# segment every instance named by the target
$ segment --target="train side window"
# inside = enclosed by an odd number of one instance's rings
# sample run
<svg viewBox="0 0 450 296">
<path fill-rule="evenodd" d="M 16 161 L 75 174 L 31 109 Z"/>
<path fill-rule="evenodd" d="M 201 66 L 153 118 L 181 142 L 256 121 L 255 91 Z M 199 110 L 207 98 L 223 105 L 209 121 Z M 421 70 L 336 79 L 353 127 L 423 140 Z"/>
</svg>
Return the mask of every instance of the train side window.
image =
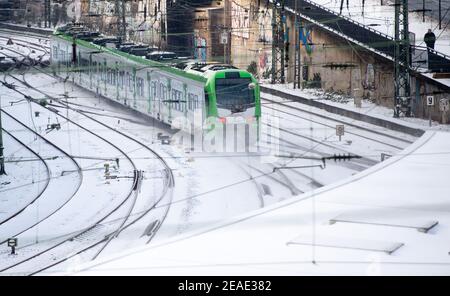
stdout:
<svg viewBox="0 0 450 296">
<path fill-rule="evenodd" d="M 151 82 L 151 89 L 153 100 L 156 100 L 157 98 L 157 93 L 156 82 L 152 81 L 154 82 Z"/>
<path fill-rule="evenodd" d="M 171 99 L 172 103 L 171 102 L 172 107 L 176 110 L 178 110 L 178 104 L 176 103 L 177 99 L 177 91 L 174 89 L 172 89 Z"/>
<path fill-rule="evenodd" d="M 120 71 L 119 74 L 119 85 L 122 90 L 124 87 L 124 75 L 125 75 L 124 71 Z"/>
<path fill-rule="evenodd" d="M 188 105 L 187 103 L 188 110 L 193 110 L 193 94 L 189 93 L 188 94 Z"/>
<path fill-rule="evenodd" d="M 157 96 L 158 100 L 161 100 L 161 84 L 158 83 L 157 86 Z"/>
<path fill-rule="evenodd" d="M 53 57 L 56 59 L 58 59 L 58 47 L 57 46 L 53 46 Z"/>
<path fill-rule="evenodd" d="M 208 109 L 209 107 L 209 96 L 206 92 L 205 97 L 205 108 Z"/>
<path fill-rule="evenodd" d="M 141 95 L 140 92 L 140 82 L 139 77 L 136 81 L 136 94 L 140 96 Z"/>
<path fill-rule="evenodd" d="M 183 101 L 182 103 L 183 97 L 183 93 L 180 91 L 176 90 L 176 107 L 178 111 L 184 111 L 183 108 Z"/>
<path fill-rule="evenodd" d="M 138 95 L 143 97 L 144 95 L 144 80 L 141 78 L 137 78 L 136 86 L 136 90 Z"/>
<path fill-rule="evenodd" d="M 160 83 L 160 100 L 161 100 L 163 104 L 167 104 L 165 97 L 166 97 L 166 88 L 164 84 L 162 83 Z"/>
<path fill-rule="evenodd" d="M 193 110 L 197 109 L 199 106 L 199 99 L 198 95 L 193 95 Z"/>
</svg>

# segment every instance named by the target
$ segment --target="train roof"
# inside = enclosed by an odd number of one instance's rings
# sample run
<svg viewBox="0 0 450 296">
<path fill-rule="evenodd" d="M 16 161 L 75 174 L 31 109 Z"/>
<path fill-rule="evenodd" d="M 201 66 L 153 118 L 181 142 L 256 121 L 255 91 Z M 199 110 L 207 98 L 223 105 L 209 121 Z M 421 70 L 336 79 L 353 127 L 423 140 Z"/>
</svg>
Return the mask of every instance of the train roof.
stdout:
<svg viewBox="0 0 450 296">
<path fill-rule="evenodd" d="M 208 78 L 214 73 L 218 71 L 231 70 L 241 70 L 231 65 L 218 62 L 211 62 L 193 61 L 190 61 L 177 64 L 176 67 L 181 69 L 189 73 L 190 73 Z"/>
<path fill-rule="evenodd" d="M 75 39 L 76 44 L 81 46 L 87 48 L 93 49 L 95 51 L 99 51 L 111 54 L 115 56 L 119 56 L 134 62 L 150 68 L 152 67 L 161 69 L 162 71 L 177 75 L 203 83 L 206 83 L 207 78 L 199 75 L 195 75 L 174 67 L 165 63 L 162 63 L 157 61 L 149 60 L 145 58 L 127 53 L 114 48 L 110 48 L 94 44 L 94 43 L 79 39 Z M 68 35 L 63 32 L 56 30 L 53 36 L 60 39 L 70 42 L 74 42 L 74 37 Z"/>
<path fill-rule="evenodd" d="M 76 39 L 77 44 L 98 50 L 99 49 L 117 55 L 122 56 L 134 62 L 148 66 L 152 66 L 157 67 L 164 71 L 202 82 L 206 82 L 208 78 L 219 71 L 244 71 L 231 65 L 218 62 L 206 62 L 193 60 L 176 63 L 173 62 L 173 60 L 169 63 L 160 62 L 146 59 L 140 56 L 136 56 L 132 54 L 120 51 L 120 50 L 99 45 L 97 45 L 92 42 Z M 73 37 L 60 31 L 56 30 L 54 35 L 68 41 L 73 41 Z M 160 51 L 159 53 L 168 53 L 170 52 Z"/>
</svg>

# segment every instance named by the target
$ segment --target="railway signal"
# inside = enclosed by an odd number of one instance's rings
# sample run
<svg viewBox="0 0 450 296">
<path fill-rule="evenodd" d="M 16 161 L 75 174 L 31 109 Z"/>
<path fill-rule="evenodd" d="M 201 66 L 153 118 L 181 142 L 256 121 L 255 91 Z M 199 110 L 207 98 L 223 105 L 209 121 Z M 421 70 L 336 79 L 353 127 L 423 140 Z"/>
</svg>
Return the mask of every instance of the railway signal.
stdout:
<svg viewBox="0 0 450 296">
<path fill-rule="evenodd" d="M 7 244 L 11 249 L 11 255 L 16 255 L 15 248 L 17 247 L 18 243 L 18 239 L 16 238 L 10 238 L 7 240 Z"/>
<path fill-rule="evenodd" d="M 339 138 L 339 141 L 341 141 L 341 137 L 344 136 L 345 132 L 345 126 L 343 125 L 336 125 L 336 136 L 340 137 Z"/>
<path fill-rule="evenodd" d="M 408 10 L 408 0 L 395 0 L 395 4 L 393 4 L 395 8 L 395 50 L 394 59 L 395 69 L 394 73 L 395 80 L 394 117 L 399 117 L 402 112 L 406 117 L 410 117 L 412 108 L 411 97 L 410 64 L 411 66 L 410 49 L 410 42 Z"/>
</svg>

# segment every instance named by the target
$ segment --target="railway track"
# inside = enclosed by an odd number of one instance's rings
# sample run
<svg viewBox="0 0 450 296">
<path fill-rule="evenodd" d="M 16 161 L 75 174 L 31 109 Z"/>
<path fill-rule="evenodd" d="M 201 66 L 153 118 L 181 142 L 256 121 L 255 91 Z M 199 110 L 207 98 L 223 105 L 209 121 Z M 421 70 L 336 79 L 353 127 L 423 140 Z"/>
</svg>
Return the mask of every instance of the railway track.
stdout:
<svg viewBox="0 0 450 296">
<path fill-rule="evenodd" d="M 50 53 L 49 49 L 39 44 L 31 42 L 18 39 L 14 37 L 9 37 L 0 36 L 0 40 L 7 40 L 11 39 L 17 44 L 25 48 L 25 46 L 29 50 L 28 54 L 23 53 L 16 49 L 13 49 L 3 44 L 2 49 L 10 52 L 22 57 L 19 65 L 24 64 L 22 65 L 29 66 L 41 65 L 48 66 L 42 62 L 43 58 Z M 40 51 L 41 54 L 37 56 L 37 59 L 31 57 L 34 51 Z M 6 56 L 10 58 L 16 59 L 16 57 L 1 52 Z"/>
<path fill-rule="evenodd" d="M 50 49 L 40 44 L 25 40 L 17 38 L 18 37 L 9 37 L 1 36 L 0 34 L 0 39 L 5 40 L 9 40 L 9 39 L 13 40 L 14 43 L 23 47 L 27 47 L 40 52 L 43 54 L 41 55 L 46 55 L 50 53 L 49 51 Z"/>
<path fill-rule="evenodd" d="M 11 215 L 5 218 L 0 221 L 0 226 L 21 214 L 27 207 L 35 202 L 45 191 L 49 185 L 51 177 L 51 174 L 49 166 L 46 160 L 33 150 L 26 144 L 13 135 L 13 134 L 2 128 L 2 131 L 12 138 L 18 143 L 25 149 L 27 150 L 33 155 L 44 165 L 47 177 L 38 181 L 37 183 L 45 182 L 42 188 L 31 200 L 31 201 Z"/>
<path fill-rule="evenodd" d="M 116 230 L 106 235 L 104 239 L 88 246 L 87 248 L 84 248 L 78 252 L 69 256 L 66 256 L 59 260 L 54 260 L 55 262 L 37 271 L 30 273 L 33 274 L 46 270 L 68 260 L 69 259 L 88 250 L 90 250 L 102 244 L 104 244 L 100 249 L 100 251 L 94 256 L 97 257 L 99 253 L 103 251 L 112 240 L 112 238 L 116 237 L 122 232 L 135 223 L 147 215 L 158 203 L 162 201 L 165 196 L 168 195 L 167 207 L 162 217 L 160 217 L 160 222 L 155 228 L 152 236 L 148 239 L 147 243 L 151 241 L 167 215 L 172 196 L 174 184 L 174 178 L 171 170 L 166 161 L 157 153 L 152 149 L 143 143 L 121 132 L 111 128 L 111 127 L 79 110 L 76 110 L 55 98 L 52 98 L 61 105 L 61 108 L 68 109 L 78 113 L 102 126 L 122 135 L 124 137 L 137 143 L 142 147 L 153 153 L 157 159 L 159 159 L 164 166 L 164 184 L 164 190 L 157 202 L 154 205 L 139 213 L 138 217 L 129 221 L 128 221 L 132 213 L 132 209 L 129 210 L 125 218 Z M 62 242 L 73 241 L 74 238 L 79 237 L 85 233 L 89 232 L 93 228 L 89 228 L 81 233 L 69 238 Z M 20 81 L 26 86 L 44 94 L 44 93 L 30 85 L 25 81 Z M 135 189 L 138 187 L 138 183 L 132 183 Z M 53 248 L 45 250 L 47 252 L 54 249 Z M 46 94 L 45 94 L 46 97 L 51 97 Z M 133 206 L 136 204 L 133 201 Z M 37 254 L 38 256 L 43 254 Z"/>
<path fill-rule="evenodd" d="M 280 152 L 284 152 L 288 155 L 292 155 L 292 162 L 297 158 L 301 158 L 301 156 L 313 156 L 317 156 L 318 158 L 325 157 L 329 157 L 334 154 L 322 152 L 314 149 L 321 144 L 316 144 L 315 146 L 309 147 L 305 147 L 293 142 L 277 136 L 266 134 L 266 136 L 270 137 L 281 143 L 288 144 L 292 150 L 288 150 L 286 146 L 279 148 Z M 353 170 L 357 172 L 364 170 L 376 164 L 378 162 L 368 159 L 368 163 L 362 163 L 357 158 L 356 160 L 352 160 L 340 163 L 340 165 L 349 169 Z M 300 155 L 299 151 L 303 151 Z"/>
<path fill-rule="evenodd" d="M 171 196 L 172 196 L 172 189 L 174 186 L 174 179 L 173 174 L 169 166 L 165 160 L 157 153 L 152 149 L 146 145 L 139 141 L 119 131 L 110 128 L 110 126 L 103 124 L 100 120 L 95 120 L 92 116 L 88 116 L 85 112 L 69 107 L 68 104 L 50 96 L 49 95 L 38 90 L 42 94 L 57 101 L 64 106 L 64 108 L 77 112 L 103 126 L 108 129 L 113 130 L 116 132 L 140 145 L 145 149 L 155 155 L 158 160 L 164 165 L 165 169 L 164 169 L 166 177 L 165 178 L 166 181 L 165 188 L 171 188 L 169 196 Z M 125 229 L 135 223 L 148 213 L 153 207 L 143 212 L 143 214 L 139 218 L 133 221 L 127 225 L 122 225 L 121 228 Z M 25 81 L 25 75 L 22 83 L 25 83 L 26 86 L 31 88 L 37 90 Z M 46 74 L 56 80 L 61 82 L 61 79 L 44 72 Z M 161 218 L 161 222 L 167 217 L 168 206 L 163 218 Z M 165 191 L 162 195 L 161 200 L 167 193 L 165 189 Z M 122 231 L 123 230 L 118 230 L 116 236 Z M 158 228 L 162 225 L 160 222 Z M 152 239 L 150 238 L 147 243 Z M 104 245 L 106 245 L 110 242 L 108 242 Z M 171 201 L 172 197 L 170 197 Z M 170 204 L 169 200 L 168 204 Z M 33 65 L 30 66 L 34 67 Z"/>
<path fill-rule="evenodd" d="M 315 124 L 321 125 L 328 128 L 335 129 L 335 125 L 328 124 L 319 121 L 315 118 L 321 118 L 337 124 L 343 124 L 362 131 L 372 134 L 378 135 L 386 139 L 393 140 L 400 143 L 411 145 L 413 141 L 398 137 L 393 135 L 387 134 L 377 130 L 364 127 L 354 123 L 344 120 L 340 120 L 336 118 L 308 110 L 307 110 L 281 102 L 272 100 L 265 97 L 260 99 L 271 104 L 272 106 L 265 104 L 264 107 L 280 113 L 294 117 L 299 119 L 306 120 Z M 397 149 L 402 150 L 405 148 L 398 145 L 389 144 L 384 141 L 359 133 L 349 130 L 351 131 L 346 131 L 346 133 L 357 136 L 364 139 L 391 147 Z M 295 114 L 292 112 L 273 107 L 277 105 L 282 106 L 299 112 Z M 287 120 L 284 116 L 282 120 Z M 307 114 L 310 117 L 306 117 Z"/>
<path fill-rule="evenodd" d="M 119 134 L 125 138 L 135 143 L 153 155 L 163 166 L 164 176 L 163 175 L 164 182 L 163 191 L 155 204 L 141 212 L 139 216 L 127 224 L 123 224 L 113 237 L 118 237 L 120 233 L 135 224 L 143 218 L 163 200 L 166 195 L 169 195 L 169 200 L 165 202 L 168 204 L 164 213 L 163 217 L 159 219 L 159 222 L 154 230 L 154 234 L 156 234 L 158 229 L 160 228 L 167 215 L 173 195 L 173 188 L 175 185 L 175 181 L 172 170 L 165 159 L 156 151 L 144 143 L 124 133 L 119 130 L 115 129 L 90 115 L 86 112 L 76 108 L 71 107 L 69 104 L 58 98 L 50 97 L 56 102 L 60 104 L 61 108 L 73 111 L 93 121 L 107 129 Z M 101 250 L 105 249 L 106 247 L 111 241 L 110 238 Z M 29 87 L 34 89 L 34 87 L 24 80 L 25 84 Z M 93 258 L 97 258 L 100 253 L 99 251 Z M 44 95 L 49 95 L 37 89 L 36 89 Z M 154 235 L 146 242 L 149 243 Z"/>
<path fill-rule="evenodd" d="M 340 153 L 348 154 L 349 153 L 354 154 L 349 151 L 331 144 L 327 143 L 324 141 L 313 138 L 313 137 L 298 133 L 285 128 L 277 127 L 281 132 L 300 138 L 304 139 L 313 143 L 315 143 L 314 148 L 316 148 L 320 146 L 329 148 L 332 151 Z M 356 162 L 361 164 L 365 166 L 371 166 L 377 163 L 376 161 L 366 157 L 367 156 L 361 156 Z M 290 142 L 283 138 L 276 138 L 280 141 L 285 142 L 295 147 L 299 147 L 304 151 L 311 151 L 311 148 L 307 148 L 292 142 Z M 334 153 L 322 152 L 316 150 L 313 152 L 318 154 L 322 157 L 332 156 Z M 274 127 L 270 124 L 265 124 L 271 128 Z"/>
<path fill-rule="evenodd" d="M 15 263 L 9 266 L 0 269 L 0 272 L 4 272 L 28 262 L 34 259 L 40 258 L 45 254 L 54 253 L 56 248 L 64 246 L 66 244 L 71 242 L 78 237 L 90 231 L 95 228 L 107 219 L 117 212 L 131 199 L 133 194 L 136 190 L 138 174 L 135 173 L 133 177 L 133 181 L 130 189 L 125 198 L 114 208 L 108 213 L 94 223 L 89 227 L 49 247 L 25 259 Z M 68 118 L 67 118 L 60 114 L 56 114 L 60 117 L 88 133 L 100 139 L 112 147 L 113 147 L 123 155 L 132 166 L 134 173 L 138 171 L 136 166 L 132 159 L 119 147 L 109 141 L 103 137 L 80 125 Z M 14 89 L 17 92 L 30 100 L 30 102 L 34 103 L 38 105 L 42 108 L 44 108 L 51 112 L 55 113 L 55 111 L 44 106 L 40 105 L 28 95 L 18 90 Z M 135 199 L 138 197 L 135 195 L 131 205 L 134 206 Z M 115 231 L 111 232 L 108 236 L 112 234 L 117 232 L 117 228 Z M 125 221 L 129 218 L 125 217 L 124 219 Z M 130 213 L 130 210 L 127 212 Z"/>
<path fill-rule="evenodd" d="M 0 32 L 6 34 L 11 34 L 27 37 L 35 38 L 39 38 L 48 40 L 49 38 L 49 36 L 47 35 L 43 35 L 36 33 L 20 31 L 3 28 L 0 28 Z"/>
<path fill-rule="evenodd" d="M 78 181 L 74 188 L 73 193 L 61 204 L 34 223 L 25 227 L 19 231 L 10 234 L 6 237 L 17 237 L 37 226 L 51 217 L 71 201 L 80 189 L 83 179 L 83 173 L 81 167 L 75 159 L 63 150 L 37 133 L 19 120 L 7 112 L 2 109 L 2 114 L 7 116 L 7 117 L 15 122 L 22 128 L 33 135 L 38 139 L 54 149 L 52 154 L 56 156 L 59 152 L 60 157 L 68 159 L 72 164 L 75 170 L 70 166 L 65 168 L 66 170 L 70 170 L 78 174 Z M 46 194 L 44 190 L 43 192 L 30 201 L 28 204 L 13 215 L 0 223 L 1 228 L 15 229 L 10 225 L 5 224 L 9 222 L 20 225 L 20 224 L 17 218 L 29 207 L 35 203 L 42 194 Z M 59 171 L 64 172 L 62 164 L 58 161 L 56 165 L 61 168 Z M 49 177 L 45 189 L 48 189 L 50 182 L 53 178 Z M 28 147 L 29 147 L 31 143 L 26 143 L 20 142 Z M 0 244 L 6 243 L 7 239 L 1 240 Z M 15 221 L 11 221 L 14 217 Z M 18 135 L 16 130 L 16 136 Z M 57 188 L 53 189 L 57 191 Z M 48 168 L 47 162 L 46 165 Z"/>
</svg>

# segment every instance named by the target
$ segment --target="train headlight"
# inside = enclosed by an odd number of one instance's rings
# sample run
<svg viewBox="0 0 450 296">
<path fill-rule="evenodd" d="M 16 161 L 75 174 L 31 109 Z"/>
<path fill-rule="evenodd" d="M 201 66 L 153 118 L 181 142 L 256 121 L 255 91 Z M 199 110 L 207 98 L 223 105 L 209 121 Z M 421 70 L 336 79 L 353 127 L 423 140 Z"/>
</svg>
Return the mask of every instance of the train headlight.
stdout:
<svg viewBox="0 0 450 296">
<path fill-rule="evenodd" d="M 248 85 L 248 89 L 250 90 L 254 90 L 256 88 L 256 84 L 252 82 L 253 83 L 249 83 Z"/>
</svg>

